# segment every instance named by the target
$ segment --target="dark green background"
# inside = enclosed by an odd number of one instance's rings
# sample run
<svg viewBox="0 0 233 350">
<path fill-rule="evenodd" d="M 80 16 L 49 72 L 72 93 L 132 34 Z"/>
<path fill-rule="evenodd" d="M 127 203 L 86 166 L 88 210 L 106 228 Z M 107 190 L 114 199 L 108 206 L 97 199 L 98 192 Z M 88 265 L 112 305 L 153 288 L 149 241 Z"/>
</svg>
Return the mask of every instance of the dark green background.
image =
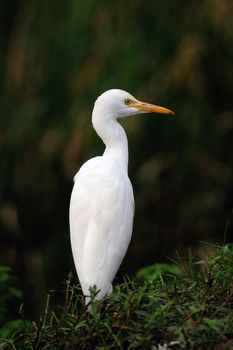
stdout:
<svg viewBox="0 0 233 350">
<path fill-rule="evenodd" d="M 141 100 L 169 107 L 177 113 L 175 117 L 147 115 L 133 117 L 123 121 L 129 140 L 130 161 L 129 172 L 135 191 L 136 210 L 132 242 L 119 274 L 133 273 L 140 267 L 154 262 L 166 260 L 166 256 L 173 256 L 176 249 L 183 255 L 187 255 L 187 247 L 191 245 L 198 256 L 203 257 L 206 251 L 200 241 L 223 242 L 226 222 L 231 219 L 232 200 L 233 132 L 233 4 L 231 0 L 182 1 L 174 0 L 155 1 L 51 0 L 14 1 L 0 0 L 0 71 L 1 105 L 0 128 L 0 264 L 11 265 L 17 275 L 26 300 L 26 308 L 32 315 L 38 313 L 47 291 L 51 288 L 61 288 L 61 282 L 70 270 L 74 270 L 69 239 L 68 209 L 73 177 L 84 161 L 103 152 L 103 145 L 92 129 L 91 114 L 95 98 L 108 88 L 120 88 L 128 91 Z M 232 226 L 230 222 L 225 234 L 227 242 L 232 239 Z"/>
</svg>

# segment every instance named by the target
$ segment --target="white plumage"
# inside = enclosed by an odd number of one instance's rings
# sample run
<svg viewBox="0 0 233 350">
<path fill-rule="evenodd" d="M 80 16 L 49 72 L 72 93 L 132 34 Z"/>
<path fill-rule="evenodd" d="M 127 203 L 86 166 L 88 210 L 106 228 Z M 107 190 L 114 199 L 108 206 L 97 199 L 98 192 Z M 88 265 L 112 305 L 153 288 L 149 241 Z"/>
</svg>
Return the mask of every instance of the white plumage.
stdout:
<svg viewBox="0 0 233 350">
<path fill-rule="evenodd" d="M 126 134 L 117 119 L 141 113 L 153 112 L 173 114 L 173 112 L 165 108 L 141 102 L 125 91 L 116 89 L 112 89 L 105 92 L 96 100 L 92 116 L 93 127 L 101 138 L 106 146 L 104 154 L 89 160 L 81 167 L 74 179 L 74 184 L 70 204 L 70 227 L 72 251 L 75 265 L 83 293 L 87 298 L 85 302 L 89 302 L 90 287 L 96 286 L 98 293 L 95 299 L 100 300 L 106 295 L 112 293 L 112 281 L 123 259 L 129 244 L 132 232 L 134 211 L 134 202 L 132 186 L 128 176 L 128 146 Z"/>
</svg>

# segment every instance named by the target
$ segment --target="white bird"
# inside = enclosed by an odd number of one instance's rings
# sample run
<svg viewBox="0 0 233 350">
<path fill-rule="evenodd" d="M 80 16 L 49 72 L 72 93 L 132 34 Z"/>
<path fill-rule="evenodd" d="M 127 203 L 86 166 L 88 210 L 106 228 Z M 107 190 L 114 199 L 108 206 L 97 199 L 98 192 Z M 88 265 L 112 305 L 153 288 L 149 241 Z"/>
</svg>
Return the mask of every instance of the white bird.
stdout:
<svg viewBox="0 0 233 350">
<path fill-rule="evenodd" d="M 102 156 L 98 156 L 87 161 L 80 169 L 74 178 L 74 184 L 70 204 L 70 228 L 72 252 L 76 269 L 83 293 L 86 297 L 86 304 L 90 299 L 90 287 L 96 286 L 97 291 L 96 300 L 100 300 L 112 292 L 112 281 L 124 257 L 130 241 L 132 232 L 134 211 L 134 199 L 132 186 L 128 176 L 128 144 L 126 134 L 117 119 L 139 114 L 151 112 L 167 114 L 174 114 L 170 109 L 142 102 L 123 90 L 111 89 L 99 96 L 95 103 L 92 115 L 93 127 L 104 143 L 106 147 Z"/>
</svg>

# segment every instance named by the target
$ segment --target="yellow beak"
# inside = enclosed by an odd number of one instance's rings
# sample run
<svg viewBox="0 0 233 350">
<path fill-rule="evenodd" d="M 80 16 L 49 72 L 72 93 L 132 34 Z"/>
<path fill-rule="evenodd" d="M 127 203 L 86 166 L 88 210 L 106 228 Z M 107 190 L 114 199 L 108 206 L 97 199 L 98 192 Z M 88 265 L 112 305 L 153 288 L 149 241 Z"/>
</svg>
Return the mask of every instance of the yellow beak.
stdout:
<svg viewBox="0 0 233 350">
<path fill-rule="evenodd" d="M 135 107 L 140 111 L 150 112 L 152 113 L 169 114 L 175 114 L 173 111 L 161 106 L 154 105 L 152 104 L 146 103 L 139 101 L 131 101 L 130 106 Z"/>
</svg>

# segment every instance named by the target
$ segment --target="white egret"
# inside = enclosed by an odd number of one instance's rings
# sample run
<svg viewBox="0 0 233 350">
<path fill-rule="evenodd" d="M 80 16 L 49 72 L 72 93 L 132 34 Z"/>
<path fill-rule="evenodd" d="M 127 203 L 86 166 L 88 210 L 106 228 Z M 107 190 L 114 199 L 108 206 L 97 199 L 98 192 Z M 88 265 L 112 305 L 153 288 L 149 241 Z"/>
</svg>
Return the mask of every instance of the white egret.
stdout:
<svg viewBox="0 0 233 350">
<path fill-rule="evenodd" d="M 152 112 L 166 114 L 174 114 L 170 109 L 142 102 L 123 90 L 111 89 L 99 96 L 95 103 L 92 115 L 92 121 L 94 129 L 103 141 L 106 147 L 102 156 L 98 156 L 87 161 L 80 169 L 74 178 L 74 184 L 70 204 L 70 227 L 72 251 L 75 265 L 83 293 L 88 303 L 90 296 L 90 287 L 96 286 L 98 293 L 95 300 L 100 300 L 112 292 L 112 281 L 124 257 L 130 241 L 132 232 L 134 211 L 134 199 L 132 186 L 128 176 L 128 144 L 125 131 L 119 123 L 117 119 L 143 113 Z"/>
</svg>

